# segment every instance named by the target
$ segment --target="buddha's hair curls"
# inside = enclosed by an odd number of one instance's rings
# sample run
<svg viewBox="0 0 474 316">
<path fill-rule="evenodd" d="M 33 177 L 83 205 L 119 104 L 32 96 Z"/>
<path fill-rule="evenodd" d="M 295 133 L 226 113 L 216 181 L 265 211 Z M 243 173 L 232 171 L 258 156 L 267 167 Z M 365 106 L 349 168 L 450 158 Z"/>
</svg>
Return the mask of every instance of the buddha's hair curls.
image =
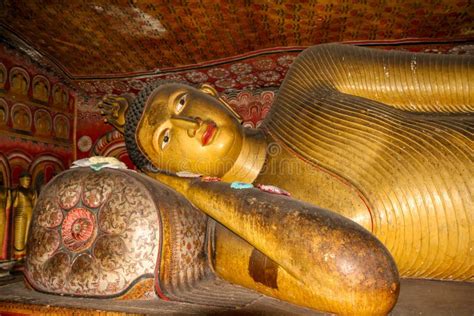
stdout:
<svg viewBox="0 0 474 316">
<path fill-rule="evenodd" d="M 187 84 L 182 82 L 169 80 L 157 80 L 144 87 L 130 104 L 126 116 L 124 130 L 125 143 L 129 156 L 132 161 L 140 170 L 144 171 L 157 172 L 158 170 L 152 163 L 140 150 L 136 141 L 136 136 L 138 124 L 144 113 L 145 106 L 148 98 L 153 91 L 161 85 L 172 83 Z"/>
</svg>

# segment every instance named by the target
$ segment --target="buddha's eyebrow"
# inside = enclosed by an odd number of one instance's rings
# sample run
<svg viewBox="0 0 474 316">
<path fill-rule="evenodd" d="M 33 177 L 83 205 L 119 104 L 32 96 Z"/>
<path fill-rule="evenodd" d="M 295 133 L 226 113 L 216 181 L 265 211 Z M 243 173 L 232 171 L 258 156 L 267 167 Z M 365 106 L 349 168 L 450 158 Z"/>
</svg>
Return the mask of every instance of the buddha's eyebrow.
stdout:
<svg viewBox="0 0 474 316">
<path fill-rule="evenodd" d="M 187 93 L 187 91 L 183 90 L 178 90 L 171 93 L 170 93 L 167 99 L 167 107 L 170 111 L 174 111 L 175 102 L 178 98 Z"/>
<path fill-rule="evenodd" d="M 164 102 L 160 102 L 158 103 L 153 103 L 149 108 L 147 117 L 149 126 L 150 125 L 155 126 L 165 121 L 167 116 L 169 116 L 170 115 L 168 105 Z M 168 113 L 163 113 L 165 111 Z"/>
</svg>

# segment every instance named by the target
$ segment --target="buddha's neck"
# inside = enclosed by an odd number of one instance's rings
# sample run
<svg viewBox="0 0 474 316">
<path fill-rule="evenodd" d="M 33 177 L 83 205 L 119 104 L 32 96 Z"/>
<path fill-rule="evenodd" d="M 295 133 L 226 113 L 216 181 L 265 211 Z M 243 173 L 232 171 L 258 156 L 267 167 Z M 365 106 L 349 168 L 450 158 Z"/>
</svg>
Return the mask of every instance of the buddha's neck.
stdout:
<svg viewBox="0 0 474 316">
<path fill-rule="evenodd" d="M 230 182 L 237 181 L 251 183 L 256 179 L 264 165 L 266 158 L 266 151 L 267 143 L 263 132 L 255 129 L 246 128 L 244 131 L 244 137 L 241 151 L 234 164 L 226 174 L 222 178 L 223 181 Z"/>
</svg>

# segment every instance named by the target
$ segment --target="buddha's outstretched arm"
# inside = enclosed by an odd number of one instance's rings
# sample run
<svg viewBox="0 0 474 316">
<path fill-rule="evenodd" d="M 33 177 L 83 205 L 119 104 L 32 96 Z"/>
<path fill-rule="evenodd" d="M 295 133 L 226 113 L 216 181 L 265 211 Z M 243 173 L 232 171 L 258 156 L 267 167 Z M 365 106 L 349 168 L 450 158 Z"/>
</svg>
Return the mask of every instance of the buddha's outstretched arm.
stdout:
<svg viewBox="0 0 474 316">
<path fill-rule="evenodd" d="M 308 95 L 318 89 L 336 90 L 340 92 L 378 101 L 400 109 L 416 112 L 468 112 L 474 110 L 474 58 L 469 56 L 440 55 L 379 50 L 346 45 L 330 44 L 312 46 L 300 54 L 286 77 L 282 87 L 286 87 L 298 94 Z"/>
<path fill-rule="evenodd" d="M 197 207 L 238 235 L 279 265 L 285 275 L 291 276 L 298 281 L 293 283 L 293 288 L 287 284 L 280 287 L 287 287 L 287 296 L 276 296 L 291 301 L 301 303 L 297 298 L 292 298 L 289 292 L 302 294 L 308 299 L 302 304 L 316 309 L 345 314 L 387 314 L 395 303 L 398 295 L 399 282 L 397 269 L 391 256 L 384 246 L 365 229 L 351 221 L 335 213 L 286 197 L 265 193 L 255 189 L 236 190 L 231 188 L 230 184 L 221 182 L 203 182 L 199 180 L 186 180 L 159 174 L 156 178 L 171 186 L 184 195 Z"/>
</svg>

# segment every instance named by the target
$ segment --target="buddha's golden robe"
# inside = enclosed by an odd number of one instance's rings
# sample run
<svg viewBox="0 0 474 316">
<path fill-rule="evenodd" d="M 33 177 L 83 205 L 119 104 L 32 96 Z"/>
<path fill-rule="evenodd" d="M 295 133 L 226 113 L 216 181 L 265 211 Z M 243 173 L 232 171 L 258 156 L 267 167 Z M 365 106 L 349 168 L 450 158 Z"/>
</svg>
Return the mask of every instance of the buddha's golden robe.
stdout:
<svg viewBox="0 0 474 316">
<path fill-rule="evenodd" d="M 295 197 L 346 215 L 373 232 L 387 247 L 394 257 L 401 275 L 406 277 L 473 280 L 474 140 L 473 136 L 474 118 L 472 113 L 474 106 L 474 61 L 472 57 L 389 52 L 338 45 L 320 45 L 309 49 L 302 53 L 292 66 L 281 87 L 271 112 L 265 121 L 264 128 L 281 149 L 274 154 L 270 153 L 265 167 L 256 181 L 262 183 L 272 183 L 289 190 Z M 282 168 L 286 168 L 287 179 L 274 176 L 282 173 Z"/>
</svg>

